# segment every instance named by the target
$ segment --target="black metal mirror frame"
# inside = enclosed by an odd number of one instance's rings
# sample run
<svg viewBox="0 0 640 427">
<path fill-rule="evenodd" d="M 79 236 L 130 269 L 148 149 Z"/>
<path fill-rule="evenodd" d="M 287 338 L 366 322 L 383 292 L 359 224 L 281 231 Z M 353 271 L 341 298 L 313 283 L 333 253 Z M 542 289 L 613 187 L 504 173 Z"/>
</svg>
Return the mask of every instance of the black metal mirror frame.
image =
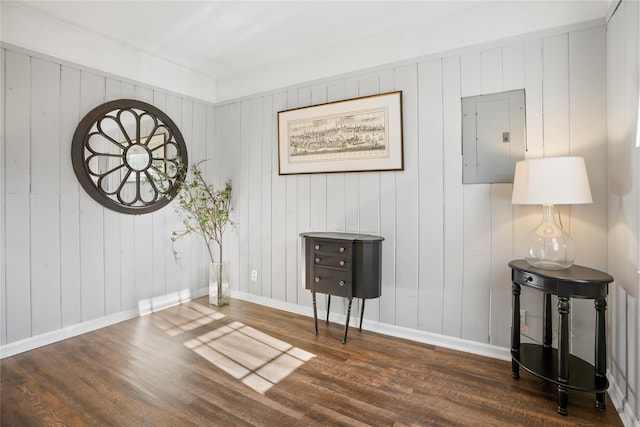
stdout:
<svg viewBox="0 0 640 427">
<path fill-rule="evenodd" d="M 126 214 L 141 214 L 153 212 L 167 205 L 176 195 L 185 177 L 188 163 L 187 149 L 182 135 L 176 124 L 163 112 L 155 106 L 137 100 L 121 99 L 102 104 L 89 112 L 80 122 L 73 136 L 71 151 L 73 168 L 80 183 L 87 193 L 96 201 L 107 208 Z M 89 163 L 100 158 L 119 158 L 118 165 L 103 172 L 93 170 Z M 98 136 L 121 151 L 115 153 L 97 151 L 90 140 Z M 103 123 L 106 119 L 112 127 L 116 124 L 124 139 L 119 141 L 108 135 L 103 128 Z M 143 167 L 137 164 L 126 155 L 134 146 L 137 153 L 142 153 Z M 131 135 L 131 129 L 127 129 L 122 120 L 123 114 L 127 114 L 129 119 L 135 118 L 135 135 Z M 141 123 L 143 119 L 152 119 L 153 130 L 145 134 L 141 133 Z M 111 181 L 117 182 L 117 188 L 113 191 L 108 191 L 103 188 L 103 180 L 110 176 Z M 158 130 L 162 131 L 161 143 L 153 148 L 148 146 Z M 127 187 L 130 193 L 134 184 L 135 192 L 132 200 L 125 200 L 123 193 Z M 142 193 L 142 185 L 150 199 L 145 200 Z M 156 151 L 164 151 L 164 156 L 158 158 Z M 173 155 L 167 156 L 167 147 L 171 148 Z M 157 164 L 163 164 L 164 170 L 160 170 Z M 169 167 L 173 173 L 166 173 Z M 161 174 L 164 179 L 156 179 Z"/>
</svg>

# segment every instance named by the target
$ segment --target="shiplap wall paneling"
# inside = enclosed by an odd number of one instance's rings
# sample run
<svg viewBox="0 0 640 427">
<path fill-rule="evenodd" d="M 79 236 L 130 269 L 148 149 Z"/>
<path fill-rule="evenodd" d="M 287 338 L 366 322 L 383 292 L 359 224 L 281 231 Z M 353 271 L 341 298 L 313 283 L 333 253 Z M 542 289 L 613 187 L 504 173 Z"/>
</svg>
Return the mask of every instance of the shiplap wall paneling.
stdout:
<svg viewBox="0 0 640 427">
<path fill-rule="evenodd" d="M 488 341 L 489 331 L 489 274 L 491 247 L 491 184 L 486 184 L 462 185 L 463 203 L 463 230 L 462 257 L 463 262 L 462 283 L 462 321 L 461 338 L 482 342 Z M 497 84 L 485 91 L 484 81 L 501 81 L 501 75 L 495 71 L 501 69 L 496 63 L 500 58 L 493 52 L 474 52 L 460 56 L 460 96 L 465 97 L 497 92 Z M 461 182 L 463 176 L 455 176 L 456 184 Z M 457 161 L 462 162 L 458 156 Z"/>
<path fill-rule="evenodd" d="M 261 274 L 262 256 L 262 205 L 262 168 L 263 122 L 263 97 L 250 99 L 250 126 L 248 146 L 248 154 L 246 166 L 249 174 L 248 189 L 248 228 L 250 237 L 248 250 L 249 269 L 242 273 L 246 278 L 250 278 L 251 270 L 255 269 L 259 272 L 257 281 L 249 280 L 249 293 L 262 296 L 261 282 L 266 278 Z"/>
<path fill-rule="evenodd" d="M 418 64 L 418 107 L 419 139 L 418 154 L 419 210 L 418 227 L 419 233 L 418 264 L 419 268 L 418 321 L 418 329 L 441 334 L 443 326 L 443 296 L 444 288 L 443 265 L 444 230 L 443 167 L 443 141 L 442 118 L 443 113 L 442 94 L 442 63 L 439 59 Z"/>
<path fill-rule="evenodd" d="M 273 149 L 278 146 L 275 143 L 273 130 L 275 125 L 273 106 L 273 95 L 268 94 L 263 97 L 262 108 L 262 116 L 261 121 L 262 125 L 261 164 L 261 174 L 260 178 L 261 188 L 260 196 L 261 244 L 261 262 L 258 266 L 258 277 L 261 288 L 261 295 L 268 298 L 272 298 L 274 287 L 272 273 L 272 242 L 273 236 L 272 232 L 273 208 L 273 185 L 272 176 Z M 274 286 L 282 286 L 280 283 Z"/>
<path fill-rule="evenodd" d="M 167 215 L 171 210 L 171 205 L 152 213 L 152 244 L 151 259 L 152 281 L 152 297 L 160 297 L 168 293 L 166 280 L 168 271 L 168 265 L 174 261 L 167 256 L 170 254 L 170 237 L 167 231 Z M 153 99 L 150 103 L 158 108 L 162 111 L 166 112 L 166 105 L 167 97 L 165 93 L 154 90 Z"/>
<path fill-rule="evenodd" d="M 525 158 L 539 158 L 544 156 L 544 146 L 543 101 L 543 43 L 541 39 L 524 42 L 524 74 L 526 125 L 526 145 Z M 528 234 L 540 223 L 542 211 L 540 206 L 513 205 L 513 236 L 512 240 L 513 258 L 524 258 L 523 244 Z M 522 288 L 521 307 L 526 310 L 525 317 L 526 323 L 529 329 L 527 335 L 540 342 L 542 341 L 542 314 L 543 310 L 542 299 L 537 296 L 538 291 Z M 498 314 L 492 313 L 493 318 Z M 509 340 L 508 336 L 502 339 Z M 526 342 L 526 336 L 522 339 Z"/>
<path fill-rule="evenodd" d="M 412 64 L 395 69 L 396 89 L 403 91 L 403 117 L 404 159 L 405 169 L 401 172 L 393 172 L 396 176 L 396 238 L 398 243 L 396 253 L 396 277 L 395 287 L 396 291 L 395 324 L 400 326 L 417 329 L 418 317 L 418 249 L 419 245 L 418 238 L 418 194 L 418 110 L 417 87 L 417 64 Z"/>
<path fill-rule="evenodd" d="M 30 80 L 31 68 L 29 56 L 11 51 L 6 51 L 5 80 L 6 104 L 13 107 L 5 110 L 5 137 L 4 156 L 5 160 L 6 234 L 5 238 L 6 258 L 5 278 L 6 282 L 6 337 L 8 343 L 31 337 L 31 284 L 29 258 L 30 260 L 30 223 L 29 219 L 30 209 L 29 193 L 30 187 L 30 137 L 29 120 L 31 89 Z"/>
<path fill-rule="evenodd" d="M 396 293 L 397 269 L 397 248 L 402 242 L 397 241 L 397 230 L 396 226 L 397 210 L 396 180 L 398 172 L 383 171 L 379 173 L 379 234 L 386 239 L 382 244 L 382 294 L 378 301 L 379 314 L 377 320 L 370 304 L 365 311 L 365 317 L 385 323 L 395 324 L 397 302 Z M 396 90 L 395 69 L 389 69 L 378 72 L 372 77 L 361 80 L 361 97 L 369 94 L 386 93 Z M 368 214 L 361 211 L 361 225 L 363 216 Z M 406 154 L 404 160 L 406 161 Z"/>
<path fill-rule="evenodd" d="M 640 264 L 638 244 L 640 237 L 639 199 L 640 151 L 635 145 L 638 111 L 639 83 L 640 8 L 637 2 L 622 1 L 607 26 L 607 52 L 608 174 L 609 192 L 608 263 L 609 271 L 615 278 L 608 300 L 610 347 L 609 368 L 615 381 L 615 389 L 636 423 L 640 420 L 640 402 L 638 396 L 640 381 L 639 341 L 640 337 L 640 321 L 638 317 L 638 298 L 640 291 L 637 269 Z"/>
<path fill-rule="evenodd" d="M 298 294 L 306 292 L 304 286 L 301 275 L 301 267 L 298 262 L 298 257 L 301 251 L 301 243 L 298 233 L 298 177 L 294 175 L 283 175 L 279 177 L 286 180 L 286 220 L 285 224 L 286 244 L 286 302 L 293 303 L 298 303 Z M 297 108 L 299 104 L 297 90 L 289 90 L 284 94 L 285 104 L 282 111 L 290 109 Z"/>
<path fill-rule="evenodd" d="M 444 199 L 444 287 L 443 310 L 443 331 L 444 335 L 455 337 L 461 337 L 462 328 L 463 256 L 464 218 L 463 220 L 464 204 L 460 140 L 461 130 L 461 62 L 458 56 L 443 58 L 443 127 Z"/>
<path fill-rule="evenodd" d="M 86 321 L 96 319 L 104 315 L 105 295 L 104 270 L 104 223 L 103 214 L 104 208 L 96 202 L 83 190 L 80 194 L 80 244 L 81 290 L 82 320 Z M 103 102 L 105 94 L 105 77 L 84 70 L 81 74 L 81 96 L 80 103 L 82 116 Z"/>
<path fill-rule="evenodd" d="M 239 113 L 241 123 L 240 144 L 240 159 L 239 196 L 238 200 L 239 220 L 238 230 L 239 234 L 240 252 L 241 256 L 238 270 L 239 276 L 239 290 L 243 292 L 249 292 L 250 289 L 249 284 L 250 264 L 251 260 L 250 255 L 250 241 L 255 239 L 251 232 L 249 205 L 252 192 L 250 188 L 252 184 L 251 178 L 251 153 L 250 149 L 251 133 L 251 102 L 248 100 L 242 100 Z"/>
<path fill-rule="evenodd" d="M 296 175 L 297 191 L 296 201 L 297 205 L 297 227 L 295 235 L 296 241 L 296 260 L 295 260 L 297 272 L 296 278 L 297 298 L 298 304 L 311 308 L 312 300 L 311 293 L 305 289 L 304 277 L 300 276 L 303 270 L 303 265 L 302 242 L 298 233 L 310 231 L 322 231 L 320 230 L 313 230 L 311 220 L 312 214 L 311 210 L 312 206 L 311 199 L 316 196 L 311 193 L 311 175 Z M 310 88 L 301 88 L 297 90 L 297 98 L 292 93 L 288 99 L 294 102 L 287 107 L 290 109 L 304 107 L 312 105 L 312 92 Z"/>
<path fill-rule="evenodd" d="M 602 142 L 606 140 L 606 38 L 604 26 L 570 33 L 569 40 L 570 54 L 569 58 L 570 128 L 570 154 L 584 157 L 588 170 L 590 185 L 594 203 L 585 205 L 571 206 L 570 229 L 573 236 L 577 236 L 576 255 L 577 263 L 606 271 L 607 245 L 607 160 L 603 152 Z M 593 305 L 587 301 L 576 300 L 572 307 L 574 313 L 572 325 L 575 336 L 581 338 L 574 340 L 573 351 L 579 356 L 588 361 L 593 361 L 593 327 L 595 316 Z"/>
<path fill-rule="evenodd" d="M 514 232 L 513 228 L 514 220 L 513 209 L 511 203 L 512 183 L 497 183 L 491 185 L 491 220 L 492 240 L 490 262 L 490 308 L 489 343 L 507 348 L 510 344 L 510 312 L 499 307 L 511 307 L 511 280 L 510 271 L 507 267 L 508 261 L 520 256 L 514 250 L 512 244 Z M 487 82 L 483 82 L 483 93 L 495 89 L 506 91 L 525 88 L 525 96 L 526 98 L 525 77 L 525 44 L 518 44 L 503 48 L 500 52 L 502 78 L 499 84 L 492 85 Z"/>
<path fill-rule="evenodd" d="M 60 89 L 60 65 L 48 61 L 32 58 L 31 65 L 31 85 L 32 91 L 30 115 L 31 119 L 31 169 L 30 244 L 32 324 L 32 334 L 37 335 L 60 328 L 60 305 L 55 303 L 60 300 L 59 189 L 60 123 L 59 119 Z"/>
<path fill-rule="evenodd" d="M 190 258 L 191 248 L 187 238 L 179 239 L 174 246 L 170 239 L 172 232 L 183 230 L 184 228 L 180 217 L 175 210 L 177 202 L 175 200 L 162 210 L 165 211 L 165 238 L 169 253 L 167 256 L 165 253 L 166 290 L 167 294 L 171 295 L 184 289 L 188 289 L 188 285 L 191 281 L 191 271 L 183 260 Z M 182 99 L 175 95 L 167 95 L 163 111 L 167 114 L 183 133 L 182 106 Z M 188 164 L 189 169 L 196 159 L 193 158 L 189 148 L 191 140 L 184 140 L 187 146 Z M 178 253 L 178 261 L 173 253 L 174 248 Z M 123 218 L 123 220 L 131 220 L 134 218 Z M 122 286 L 128 286 L 124 282 Z"/>
<path fill-rule="evenodd" d="M 272 106 L 268 120 L 272 121 L 270 145 L 269 149 L 271 163 L 270 168 L 272 187 L 272 202 L 271 206 L 272 212 L 270 259 L 271 264 L 272 298 L 279 301 L 287 301 L 287 271 L 288 267 L 287 260 L 287 177 L 278 175 L 278 112 L 286 109 L 287 103 L 286 92 L 280 92 L 273 95 Z"/>
<path fill-rule="evenodd" d="M 6 253 L 5 240 L 0 245 L 0 345 L 6 344 L 6 277 L 4 273 L 6 270 Z M 3 173 L 0 173 L 0 236 L 6 236 L 5 217 L 5 178 Z M 5 137 L 4 132 L 0 131 L 0 165 L 5 165 L 5 154 L 4 150 L 5 144 Z M 5 76 L 5 50 L 0 48 L 0 66 L 1 74 Z M 4 79 L 0 78 L 0 99 L 5 100 L 5 83 Z M 5 129 L 4 123 L 4 114 L 0 114 L 0 129 Z"/>
</svg>

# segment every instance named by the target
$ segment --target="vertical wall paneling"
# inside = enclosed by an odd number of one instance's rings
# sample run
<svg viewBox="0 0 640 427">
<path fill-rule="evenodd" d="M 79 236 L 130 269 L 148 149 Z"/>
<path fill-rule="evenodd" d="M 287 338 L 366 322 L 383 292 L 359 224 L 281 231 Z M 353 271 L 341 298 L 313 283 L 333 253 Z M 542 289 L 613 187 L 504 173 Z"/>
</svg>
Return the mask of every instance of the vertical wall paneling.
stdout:
<svg viewBox="0 0 640 427">
<path fill-rule="evenodd" d="M 104 260 L 104 222 L 103 217 L 104 207 L 95 202 L 86 192 L 80 191 L 80 239 L 81 294 L 82 314 L 82 320 L 87 321 L 102 317 L 105 313 Z M 84 70 L 81 74 L 81 101 L 81 117 L 103 102 L 105 93 L 105 77 Z"/>
<path fill-rule="evenodd" d="M 29 227 L 30 203 L 29 197 L 30 185 L 30 122 L 29 118 L 31 93 L 30 79 L 31 69 L 30 58 L 26 55 L 7 50 L 5 54 L 5 105 L 12 108 L 4 108 L 4 126 L 5 142 L 4 146 L 4 192 L 6 210 L 5 215 L 5 244 L 6 268 L 5 273 L 6 320 L 6 339 L 8 343 L 30 337 L 32 328 L 30 260 L 30 231 Z"/>
<path fill-rule="evenodd" d="M 543 124 L 544 134 L 544 157 L 568 155 L 569 151 L 569 72 L 569 56 L 568 35 L 563 34 L 543 40 L 543 80 L 544 120 Z"/>
<path fill-rule="evenodd" d="M 6 241 L 3 240 L 0 244 L 0 346 L 5 345 L 6 341 L 6 279 L 5 275 L 6 267 L 6 246 L 5 248 Z M 5 196 L 6 192 L 5 187 L 5 177 L 3 172 L 0 172 L 0 236 L 6 236 L 5 217 Z M 0 165 L 5 165 L 5 137 L 3 132 L 0 132 Z M 0 47 L 0 75 L 6 75 L 5 64 L 5 50 Z M 0 98 L 4 103 L 5 98 L 5 83 L 4 79 L 0 79 Z M 4 106 L 3 111 L 0 115 L 0 129 L 4 129 Z"/>
<path fill-rule="evenodd" d="M 272 298 L 281 301 L 287 301 L 287 284 L 286 280 L 288 267 L 287 262 L 287 222 L 288 218 L 287 209 L 287 177 L 278 175 L 278 135 L 277 112 L 286 109 L 286 92 L 280 92 L 273 95 L 272 104 L 268 120 L 272 121 L 271 134 L 268 149 L 270 160 L 270 179 L 272 183 L 272 216 L 271 233 L 270 250 L 269 248 L 271 267 Z"/>
<path fill-rule="evenodd" d="M 249 195 L 248 206 L 249 217 L 247 226 L 251 237 L 248 244 L 248 248 L 249 270 L 243 273 L 246 279 L 249 279 L 251 270 L 255 269 L 260 270 L 262 263 L 262 246 L 261 242 L 262 232 L 262 223 L 261 219 L 262 213 L 261 203 L 262 199 L 262 146 L 263 142 L 262 127 L 262 119 L 263 97 L 258 97 L 250 100 L 250 137 L 248 149 L 249 187 L 246 189 Z M 253 294 L 261 295 L 262 291 L 261 282 L 264 278 L 260 274 L 257 281 L 249 281 L 249 292 Z"/>
<path fill-rule="evenodd" d="M 576 247 L 576 263 L 606 270 L 607 247 L 607 161 L 600 151 L 602 141 L 606 141 L 606 57 L 605 30 L 602 26 L 572 33 L 569 37 L 570 60 L 569 64 L 570 104 L 570 154 L 584 157 L 587 165 L 591 190 L 594 200 L 593 204 L 571 206 L 571 218 L 565 218 L 565 223 L 570 220 L 570 228 L 572 235 L 579 236 Z M 573 304 L 572 328 L 574 335 L 581 338 L 574 340 L 573 349 L 575 354 L 587 361 L 593 361 L 593 349 L 594 341 L 592 332 L 594 319 L 593 305 L 585 301 L 577 301 Z"/>
<path fill-rule="evenodd" d="M 261 285 L 261 295 L 268 298 L 272 298 L 272 252 L 271 248 L 273 236 L 272 233 L 272 198 L 273 188 L 272 175 L 273 171 L 272 167 L 273 151 L 275 143 L 273 130 L 275 126 L 275 115 L 273 111 L 273 95 L 268 95 L 263 96 L 262 111 L 262 117 L 261 121 L 262 125 L 261 164 L 261 176 L 260 180 L 261 184 L 260 200 L 261 240 L 261 264 L 258 266 L 259 272 L 258 278 Z"/>
<path fill-rule="evenodd" d="M 463 203 L 463 238 L 462 247 L 463 251 L 462 294 L 462 319 L 461 338 L 487 343 L 489 334 L 489 285 L 491 242 L 491 184 L 486 184 L 462 185 Z M 461 56 L 460 85 L 461 91 L 460 95 L 464 97 L 497 92 L 501 86 L 501 59 L 499 50 L 494 50 L 468 54 Z"/>
<path fill-rule="evenodd" d="M 608 299 L 609 355 L 609 369 L 613 384 L 610 390 L 614 392 L 623 411 L 621 418 L 625 417 L 636 425 L 640 423 L 640 403 L 639 399 L 640 373 L 639 345 L 640 333 L 640 322 L 638 318 L 638 305 L 640 290 L 638 271 L 640 264 L 640 216 L 639 201 L 640 151 L 635 144 L 638 120 L 638 100 L 640 96 L 640 7 L 636 1 L 622 1 L 608 23 L 606 52 L 607 56 L 607 87 L 608 195 L 608 269 L 615 279 Z"/>
<path fill-rule="evenodd" d="M 444 220 L 443 177 L 442 82 L 442 63 L 438 59 L 418 64 L 418 112 L 419 140 L 418 152 L 419 212 L 419 252 L 418 264 L 419 268 L 418 325 L 419 329 L 435 333 L 442 333 L 443 299 L 443 257 L 444 237 L 442 224 Z"/>
<path fill-rule="evenodd" d="M 305 292 L 302 288 L 304 285 L 300 279 L 300 267 L 298 261 L 298 256 L 300 252 L 300 240 L 298 236 L 299 225 L 298 224 L 298 177 L 294 175 L 285 175 L 279 177 L 286 180 L 286 198 L 286 263 L 286 301 L 292 303 L 298 303 L 298 292 Z M 298 90 L 290 90 L 285 93 L 286 104 L 283 110 L 295 108 L 298 106 Z"/>
<path fill-rule="evenodd" d="M 251 146 L 250 148 L 251 134 L 251 104 L 249 100 L 245 100 L 241 102 L 240 111 L 241 124 L 240 137 L 240 163 L 241 173 L 239 179 L 239 198 L 238 202 L 239 218 L 239 224 L 238 228 L 239 236 L 239 249 L 241 254 L 247 254 L 240 259 L 239 272 L 239 290 L 245 292 L 249 292 L 249 280 L 250 258 L 250 240 L 251 235 L 250 216 L 250 195 L 252 183 L 250 180 L 250 174 L 252 162 L 250 160 Z"/>
<path fill-rule="evenodd" d="M 168 293 L 166 280 L 167 280 L 169 266 L 173 261 L 170 248 L 170 232 L 167 231 L 167 215 L 171 210 L 173 206 L 169 205 L 168 207 L 159 210 L 152 213 L 152 254 L 151 258 L 152 262 L 152 297 L 160 297 Z M 167 97 L 165 93 L 158 91 L 154 91 L 152 104 L 162 111 L 166 111 L 166 105 Z"/>
<path fill-rule="evenodd" d="M 61 71 L 60 96 L 61 143 L 60 152 L 60 272 L 61 294 L 60 300 L 61 310 L 61 326 L 64 327 L 81 322 L 80 272 L 79 201 L 79 185 L 71 164 L 71 144 L 73 135 L 80 118 L 80 71 L 67 66 L 62 66 Z"/>
<path fill-rule="evenodd" d="M 60 66 L 51 62 L 32 58 L 31 65 L 31 85 L 32 91 L 30 116 L 31 120 L 31 163 L 30 234 L 32 329 L 32 334 L 37 335 L 60 328 L 60 304 L 51 304 L 51 301 L 60 302 L 60 265 L 59 196 L 60 118 L 59 114 L 60 94 Z"/>
<path fill-rule="evenodd" d="M 297 273 L 296 277 L 297 299 L 298 304 L 308 307 L 311 307 L 312 298 L 310 292 L 304 289 L 304 281 L 301 275 L 303 270 L 301 264 L 304 260 L 301 257 L 301 240 L 298 233 L 308 231 L 312 231 L 311 214 L 312 195 L 310 175 L 299 175 L 296 177 L 297 185 L 297 194 L 296 198 L 297 206 L 297 214 L 296 249 L 296 265 Z M 312 92 L 310 88 L 301 88 L 297 90 L 297 97 L 294 105 L 289 105 L 288 108 L 306 107 L 312 104 Z M 314 194 L 313 197 L 321 197 Z"/>
<path fill-rule="evenodd" d="M 444 207 L 444 287 L 443 310 L 443 334 L 455 337 L 461 337 L 462 319 L 462 298 L 463 238 L 464 234 L 463 225 L 463 196 L 461 154 L 461 100 L 461 76 L 460 57 L 449 57 L 442 60 L 443 78 L 443 121 Z"/>
<path fill-rule="evenodd" d="M 237 225 L 239 217 L 239 198 L 238 193 L 241 174 L 242 173 L 241 164 L 245 162 L 241 157 L 241 145 L 238 143 L 241 139 L 241 125 L 242 121 L 241 112 L 241 106 L 237 104 L 232 104 L 228 109 L 227 120 L 223 121 L 227 126 L 217 125 L 222 128 L 222 133 L 225 137 L 221 144 L 217 154 L 222 159 L 221 172 L 223 179 L 231 179 L 233 187 L 232 206 L 233 204 L 233 220 Z M 242 263 L 242 257 L 240 251 L 240 242 L 238 236 L 238 228 L 233 226 L 225 236 L 225 250 L 227 254 L 230 265 L 230 286 L 234 289 L 238 289 L 242 282 L 242 278 L 240 274 Z"/>
<path fill-rule="evenodd" d="M 180 222 L 170 206 L 157 213 L 137 216 L 121 214 L 101 207 L 79 185 L 71 164 L 71 142 L 78 122 L 87 112 L 103 102 L 120 98 L 139 99 L 156 105 L 165 111 L 183 131 L 190 154 L 201 155 L 206 152 L 207 124 L 215 110 L 202 104 L 144 86 L 58 62 L 52 59 L 3 47 L 1 56 L 3 105 L 7 106 L 2 119 L 2 214 L 3 230 L 2 331 L 0 343 L 4 345 L 94 321 L 106 315 L 117 315 L 143 306 L 156 298 L 175 298 L 180 290 L 200 291 L 207 285 L 202 281 L 207 267 L 200 264 L 205 254 L 196 239 L 186 239 L 176 246 L 185 262 L 178 264 L 173 261 L 169 239 L 170 231 L 180 228 Z"/>
<path fill-rule="evenodd" d="M 525 43 L 524 65 L 526 124 L 526 147 L 525 158 L 538 158 L 543 157 L 544 127 L 543 122 L 543 63 L 542 59 L 543 53 L 542 40 L 533 40 Z"/>
<path fill-rule="evenodd" d="M 396 88 L 403 91 L 403 126 L 405 171 L 396 174 L 396 237 L 398 242 L 396 256 L 396 325 L 417 329 L 418 315 L 418 288 L 419 284 L 418 275 L 418 221 L 419 216 L 418 207 L 419 200 L 418 177 L 419 136 L 418 127 L 417 65 L 413 64 L 406 66 L 396 69 Z"/>
</svg>

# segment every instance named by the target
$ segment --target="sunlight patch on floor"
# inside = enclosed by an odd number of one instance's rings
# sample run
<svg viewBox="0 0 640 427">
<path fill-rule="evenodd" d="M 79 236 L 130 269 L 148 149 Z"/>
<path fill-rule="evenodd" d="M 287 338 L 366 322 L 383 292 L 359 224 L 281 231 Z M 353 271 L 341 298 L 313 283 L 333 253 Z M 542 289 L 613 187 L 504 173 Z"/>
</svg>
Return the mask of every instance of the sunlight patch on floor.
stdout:
<svg viewBox="0 0 640 427">
<path fill-rule="evenodd" d="M 188 341 L 183 344 L 225 372 L 259 393 L 264 393 L 316 355 L 312 354 L 255 329 L 240 322 L 234 322 L 228 325 L 222 326 Z"/>
</svg>

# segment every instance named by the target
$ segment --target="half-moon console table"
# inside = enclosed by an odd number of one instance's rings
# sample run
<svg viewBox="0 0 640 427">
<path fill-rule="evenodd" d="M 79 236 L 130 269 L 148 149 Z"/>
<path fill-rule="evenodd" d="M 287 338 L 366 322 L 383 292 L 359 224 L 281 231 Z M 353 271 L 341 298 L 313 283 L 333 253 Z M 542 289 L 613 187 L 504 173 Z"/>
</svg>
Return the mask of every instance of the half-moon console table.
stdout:
<svg viewBox="0 0 640 427">
<path fill-rule="evenodd" d="M 605 315 L 608 286 L 614 279 L 609 274 L 583 266 L 575 265 L 563 270 L 548 270 L 532 267 L 524 260 L 514 260 L 509 263 L 512 273 L 513 314 L 511 344 L 512 366 L 512 377 L 518 379 L 520 366 L 532 374 L 557 385 L 558 395 L 558 404 L 557 413 L 567 416 L 568 394 L 569 389 L 596 393 L 596 408 L 606 410 L 605 393 L 609 385 L 606 376 L 606 334 Z M 596 312 L 595 319 L 595 366 L 571 354 L 569 350 L 569 318 L 571 298 L 593 299 Z M 519 327 L 520 323 L 520 301 L 521 285 L 542 291 L 544 295 L 543 334 L 543 344 L 521 344 Z M 551 295 L 557 295 L 559 319 L 558 334 L 558 350 L 552 347 Z"/>
<path fill-rule="evenodd" d="M 330 299 L 332 295 L 348 298 L 348 307 L 344 333 L 343 343 L 346 343 L 352 303 L 354 297 L 362 299 L 362 304 L 359 329 L 362 330 L 362 323 L 365 299 L 381 297 L 381 244 L 384 238 L 379 236 L 332 232 L 307 232 L 299 234 L 303 239 L 304 244 L 306 279 L 305 288 L 312 291 L 315 328 L 315 334 L 318 335 L 318 328 L 316 298 L 316 292 L 328 294 L 327 311 L 327 322 L 329 322 Z"/>
</svg>

